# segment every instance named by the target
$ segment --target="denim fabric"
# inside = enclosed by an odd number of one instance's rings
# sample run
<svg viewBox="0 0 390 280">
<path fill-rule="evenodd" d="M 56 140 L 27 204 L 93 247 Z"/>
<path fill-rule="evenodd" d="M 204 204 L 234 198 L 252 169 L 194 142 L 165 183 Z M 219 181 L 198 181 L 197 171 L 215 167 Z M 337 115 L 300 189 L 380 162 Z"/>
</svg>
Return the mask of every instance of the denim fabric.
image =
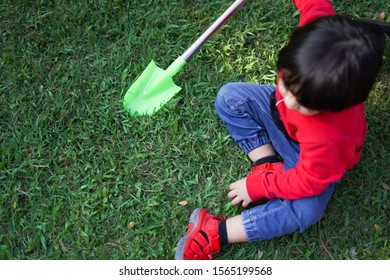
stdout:
<svg viewBox="0 0 390 280">
<path fill-rule="evenodd" d="M 246 154 L 258 147 L 267 143 L 271 143 L 277 153 L 283 158 L 285 170 L 294 168 L 299 158 L 299 145 L 283 133 L 274 123 L 270 110 L 270 96 L 275 91 L 275 87 L 267 85 L 261 85 L 246 83 L 229 83 L 222 87 L 218 93 L 214 104 L 217 113 L 235 141 Z M 333 192 L 335 183 L 332 183 L 324 192 L 317 196 L 296 200 L 290 200 L 276 199 L 264 204 L 246 210 L 241 214 L 244 222 L 244 227 L 249 241 L 264 240 L 298 231 L 302 232 L 315 223 L 322 217 Z"/>
</svg>

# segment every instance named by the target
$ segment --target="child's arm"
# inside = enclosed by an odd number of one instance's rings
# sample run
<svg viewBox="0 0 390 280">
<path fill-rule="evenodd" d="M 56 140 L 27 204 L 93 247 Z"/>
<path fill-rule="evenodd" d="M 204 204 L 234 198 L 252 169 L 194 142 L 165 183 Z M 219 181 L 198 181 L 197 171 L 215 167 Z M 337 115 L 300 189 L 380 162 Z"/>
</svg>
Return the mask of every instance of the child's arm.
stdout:
<svg viewBox="0 0 390 280">
<path fill-rule="evenodd" d="M 319 17 L 324 16 L 333 15 L 336 13 L 335 12 L 330 1 L 328 0 L 292 0 L 293 4 L 296 6 L 300 13 L 300 18 L 299 25 L 300 27 L 313 20 Z"/>
<path fill-rule="evenodd" d="M 326 143 L 301 144 L 300 159 L 297 163 L 296 167 L 289 169 L 281 174 L 271 172 L 260 174 L 249 174 L 246 179 L 246 183 L 248 194 L 252 201 L 262 198 L 274 199 L 278 198 L 294 200 L 312 196 L 319 194 L 328 187 L 330 183 L 338 181 L 344 173 L 359 161 L 360 154 L 353 140 L 340 140 L 338 141 L 330 141 Z"/>
</svg>

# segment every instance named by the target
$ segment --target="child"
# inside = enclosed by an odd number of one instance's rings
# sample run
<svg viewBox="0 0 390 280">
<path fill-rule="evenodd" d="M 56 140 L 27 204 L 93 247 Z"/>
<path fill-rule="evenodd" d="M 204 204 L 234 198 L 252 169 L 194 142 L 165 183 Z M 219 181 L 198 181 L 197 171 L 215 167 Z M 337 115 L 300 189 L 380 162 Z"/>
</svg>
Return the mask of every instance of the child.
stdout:
<svg viewBox="0 0 390 280">
<path fill-rule="evenodd" d="M 227 219 L 213 216 L 204 209 L 196 209 L 191 215 L 188 229 L 177 245 L 175 259 L 211 259 L 221 246 L 230 243 L 264 240 L 298 231 L 302 232 L 321 218 L 333 192 L 335 183 L 341 179 L 346 170 L 350 169 L 359 162 L 363 144 L 367 129 L 363 103 L 367 97 L 381 66 L 384 46 L 384 34 L 368 28 L 365 24 L 355 22 L 347 18 L 335 15 L 331 3 L 327 0 L 293 0 L 300 13 L 299 28 L 293 32 L 289 44 L 280 51 L 277 64 L 279 70 L 277 87 L 244 83 L 230 83 L 221 88 L 215 101 L 216 111 L 233 138 L 255 165 L 247 177 L 231 184 L 228 196 L 234 205 L 248 206 L 253 202 L 268 200 L 267 202 L 244 211 L 240 215 Z"/>
</svg>

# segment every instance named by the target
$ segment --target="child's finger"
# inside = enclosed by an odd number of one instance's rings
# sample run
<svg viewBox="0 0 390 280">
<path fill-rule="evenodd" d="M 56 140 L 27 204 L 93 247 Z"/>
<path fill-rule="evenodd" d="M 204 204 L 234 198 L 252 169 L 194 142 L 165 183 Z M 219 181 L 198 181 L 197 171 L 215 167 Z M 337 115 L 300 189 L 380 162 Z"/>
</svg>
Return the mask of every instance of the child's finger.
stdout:
<svg viewBox="0 0 390 280">
<path fill-rule="evenodd" d="M 228 194 L 227 194 L 229 198 L 233 198 L 237 196 L 237 194 L 234 190 L 230 190 L 232 191 L 228 192 Z"/>
<path fill-rule="evenodd" d="M 242 202 L 242 199 L 238 196 L 236 196 L 232 201 L 232 205 L 237 205 Z"/>
<path fill-rule="evenodd" d="M 242 207 L 244 207 L 244 208 L 248 206 L 249 204 L 250 203 L 244 200 L 242 203 Z"/>
</svg>

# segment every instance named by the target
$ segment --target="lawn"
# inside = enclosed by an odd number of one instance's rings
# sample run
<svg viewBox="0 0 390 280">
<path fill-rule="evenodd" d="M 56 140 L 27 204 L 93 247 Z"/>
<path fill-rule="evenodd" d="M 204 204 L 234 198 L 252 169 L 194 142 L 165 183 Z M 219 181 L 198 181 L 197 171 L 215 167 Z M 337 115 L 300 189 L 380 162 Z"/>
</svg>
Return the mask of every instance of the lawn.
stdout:
<svg viewBox="0 0 390 280">
<path fill-rule="evenodd" d="M 223 0 L 193 0 L 169 1 L 165 0 L 61 1 L 3 0 L 0 4 L 0 141 L 0 259 L 173 259 L 176 244 L 185 231 L 190 213 L 197 207 L 204 207 L 214 214 L 237 215 L 243 209 L 231 206 L 225 192 L 230 183 L 245 176 L 250 166 L 250 162 L 232 140 L 214 112 L 213 101 L 219 88 L 227 82 L 240 81 L 274 84 L 276 77 L 275 59 L 298 20 L 298 15 L 289 0 L 275 1 L 268 0 L 248 1 L 201 49 L 174 79 L 183 89 L 154 116 L 131 117 L 122 107 L 124 93 L 152 59 L 162 68 L 166 68 L 177 56 L 181 55 L 232 2 Z M 323 219 L 304 233 L 248 244 L 238 244 L 226 247 L 215 258 L 224 259 L 390 259 L 390 94 L 390 45 L 388 39 L 384 66 L 366 105 L 369 130 L 361 162 L 339 184 Z M 390 2 L 386 0 L 333 1 L 337 13 L 374 19 L 383 11 L 390 13 Z"/>
</svg>

